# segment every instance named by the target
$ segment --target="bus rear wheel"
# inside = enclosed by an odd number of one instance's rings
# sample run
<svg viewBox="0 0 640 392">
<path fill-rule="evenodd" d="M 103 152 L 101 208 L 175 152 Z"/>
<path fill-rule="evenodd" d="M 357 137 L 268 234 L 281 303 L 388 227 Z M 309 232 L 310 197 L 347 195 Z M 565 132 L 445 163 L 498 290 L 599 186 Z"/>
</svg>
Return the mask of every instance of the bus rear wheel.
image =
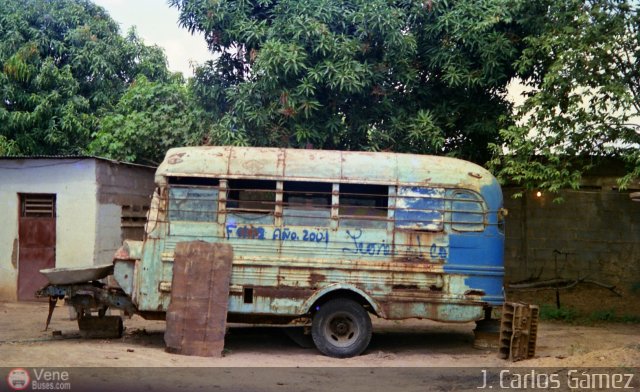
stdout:
<svg viewBox="0 0 640 392">
<path fill-rule="evenodd" d="M 312 325 L 312 338 L 317 349 L 325 355 L 338 358 L 345 358 L 360 355 L 367 347 L 372 337 L 372 327 L 370 318 L 366 310 L 358 303 L 349 299 L 333 299 L 322 305 L 313 318 Z"/>
</svg>

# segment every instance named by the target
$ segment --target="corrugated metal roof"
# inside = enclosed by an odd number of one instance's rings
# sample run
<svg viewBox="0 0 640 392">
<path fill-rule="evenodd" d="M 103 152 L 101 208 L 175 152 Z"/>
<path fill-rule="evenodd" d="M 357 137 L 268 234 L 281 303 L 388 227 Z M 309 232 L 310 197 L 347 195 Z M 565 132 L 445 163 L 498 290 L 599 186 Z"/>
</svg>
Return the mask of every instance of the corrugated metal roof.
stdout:
<svg viewBox="0 0 640 392">
<path fill-rule="evenodd" d="M 125 162 L 103 157 L 87 155 L 28 155 L 10 156 L 6 156 L 0 155 L 0 159 L 5 161 L 10 160 L 76 160 L 93 159 L 108 162 L 113 164 L 134 166 L 155 169 L 155 166 L 143 165 L 141 164 Z"/>
<path fill-rule="evenodd" d="M 281 180 L 310 181 L 375 184 L 395 184 L 400 183 L 408 185 L 438 184 L 447 185 L 466 185 L 474 189 L 492 183 L 496 180 L 489 171 L 473 163 L 453 158 L 424 155 L 374 152 L 306 150 L 275 148 L 233 147 L 185 147 L 170 149 L 156 173 L 156 182 L 162 182 L 164 176 L 175 176 L 225 178 L 247 178 Z"/>
<path fill-rule="evenodd" d="M 42 159 L 83 159 L 87 158 L 98 159 L 103 159 L 107 160 L 109 159 L 100 157 L 88 155 L 68 155 L 63 154 L 59 155 L 16 155 L 10 156 L 4 155 L 0 155 L 0 159 Z"/>
</svg>

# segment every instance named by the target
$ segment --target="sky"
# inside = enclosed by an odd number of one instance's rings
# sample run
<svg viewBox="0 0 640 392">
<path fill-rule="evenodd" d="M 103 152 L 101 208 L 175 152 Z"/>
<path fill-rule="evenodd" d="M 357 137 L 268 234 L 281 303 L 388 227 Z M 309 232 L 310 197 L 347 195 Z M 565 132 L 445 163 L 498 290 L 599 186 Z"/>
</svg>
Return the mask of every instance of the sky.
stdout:
<svg viewBox="0 0 640 392">
<path fill-rule="evenodd" d="M 190 66 L 190 62 L 202 63 L 207 60 L 212 59 L 212 54 L 208 51 L 203 35 L 191 35 L 186 29 L 178 27 L 178 9 L 169 7 L 165 0 L 93 0 L 93 2 L 105 8 L 110 15 L 120 26 L 121 34 L 125 34 L 131 26 L 135 26 L 139 35 L 144 41 L 146 45 L 158 45 L 164 49 L 168 60 L 170 70 L 176 72 L 182 72 L 185 77 L 193 76 L 193 71 Z"/>
</svg>

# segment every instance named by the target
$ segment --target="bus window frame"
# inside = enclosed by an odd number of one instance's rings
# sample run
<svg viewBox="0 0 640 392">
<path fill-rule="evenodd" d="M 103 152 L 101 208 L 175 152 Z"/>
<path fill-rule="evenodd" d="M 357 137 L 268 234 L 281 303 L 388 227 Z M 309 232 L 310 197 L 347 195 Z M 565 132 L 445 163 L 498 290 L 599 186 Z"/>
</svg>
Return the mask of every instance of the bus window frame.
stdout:
<svg viewBox="0 0 640 392">
<path fill-rule="evenodd" d="M 220 212 L 219 205 L 220 191 L 221 193 L 220 182 L 218 179 L 202 177 L 169 177 L 167 185 L 167 211 L 166 218 L 168 222 L 187 222 L 201 224 L 209 224 L 218 222 Z M 209 191 L 215 191 L 213 197 L 200 199 L 202 201 L 209 201 L 213 208 L 203 211 L 197 209 L 193 210 L 184 210 L 176 207 L 177 203 L 174 191 L 179 190 L 186 190 L 188 196 L 190 189 L 194 190 Z M 185 214 L 195 214 L 197 216 L 198 211 L 208 214 L 204 216 L 213 215 L 205 219 L 184 219 Z M 192 199 L 188 197 L 180 198 L 187 204 L 197 201 L 199 199 Z"/>
<path fill-rule="evenodd" d="M 453 190 L 449 199 L 451 204 L 449 209 L 450 213 L 450 219 L 449 219 L 452 230 L 460 233 L 480 233 L 485 231 L 488 225 L 487 222 L 487 210 L 486 203 L 483 197 L 478 193 L 468 189 L 460 189 L 458 188 Z M 476 203 L 481 207 L 481 212 L 476 212 L 464 210 L 465 211 L 457 211 L 453 209 L 456 202 L 471 202 Z M 462 213 L 482 215 L 482 222 L 454 221 L 454 213 Z M 475 225 L 482 226 L 475 229 L 464 229 L 455 225 Z M 463 194 L 472 195 L 475 199 L 456 199 L 456 195 L 465 195 Z"/>
</svg>

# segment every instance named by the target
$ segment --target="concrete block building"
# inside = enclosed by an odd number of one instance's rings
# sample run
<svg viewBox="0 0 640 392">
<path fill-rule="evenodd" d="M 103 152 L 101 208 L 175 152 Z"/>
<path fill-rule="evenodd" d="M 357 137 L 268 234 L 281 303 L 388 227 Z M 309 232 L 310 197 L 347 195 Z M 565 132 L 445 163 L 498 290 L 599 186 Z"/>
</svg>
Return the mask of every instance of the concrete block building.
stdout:
<svg viewBox="0 0 640 392">
<path fill-rule="evenodd" d="M 45 277 L 39 273 L 40 269 L 56 267 L 82 267 L 111 262 L 113 254 L 125 238 L 142 239 L 146 214 L 154 187 L 154 168 L 87 156 L 46 157 L 0 157 L 0 249 L 0 300 L 32 300 L 36 290 L 47 284 Z"/>
</svg>

